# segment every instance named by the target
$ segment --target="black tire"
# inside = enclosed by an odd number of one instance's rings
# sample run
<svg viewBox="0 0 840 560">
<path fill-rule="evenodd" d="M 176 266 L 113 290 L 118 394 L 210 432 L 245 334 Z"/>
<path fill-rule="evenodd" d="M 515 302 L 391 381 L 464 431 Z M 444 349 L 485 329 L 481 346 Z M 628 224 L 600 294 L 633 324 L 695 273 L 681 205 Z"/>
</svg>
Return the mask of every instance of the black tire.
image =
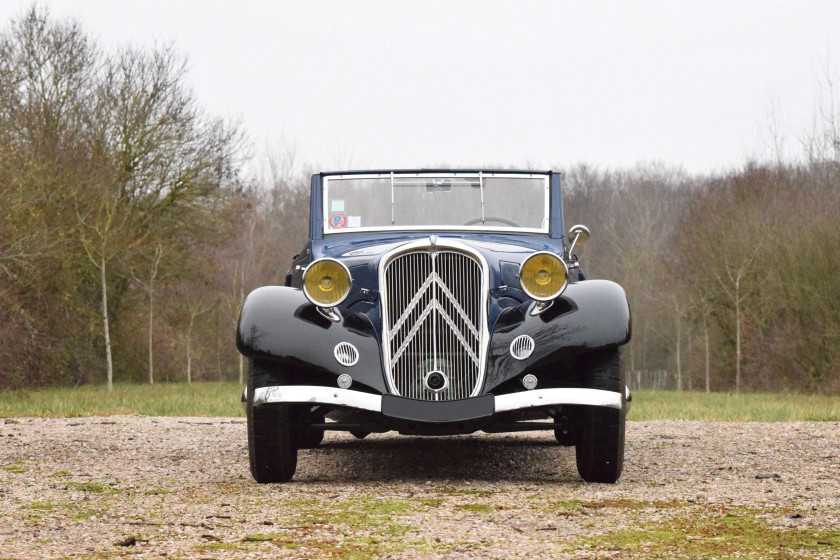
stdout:
<svg viewBox="0 0 840 560">
<path fill-rule="evenodd" d="M 294 431 L 296 446 L 300 449 L 310 449 L 317 448 L 323 441 L 325 433 L 323 429 L 318 429 L 312 428 L 304 423 L 295 426 Z M 326 420 L 322 417 L 316 419 L 318 423 L 322 423 Z M 308 408 L 302 412 L 308 412 Z"/>
<path fill-rule="evenodd" d="M 363 439 L 368 436 L 371 432 L 363 430 L 350 430 L 350 433 L 357 439 Z"/>
<path fill-rule="evenodd" d="M 258 483 L 286 482 L 292 479 L 297 466 L 297 449 L 293 437 L 289 405 L 265 404 L 255 407 L 254 402 L 255 388 L 281 382 L 280 374 L 269 366 L 249 361 L 247 396 L 247 418 L 249 461 L 252 475 Z"/>
<path fill-rule="evenodd" d="M 554 431 L 554 436 L 560 446 L 574 446 L 576 442 L 576 435 L 574 426 L 571 419 L 565 415 L 554 419 L 554 423 L 558 426 Z"/>
<path fill-rule="evenodd" d="M 581 363 L 585 384 L 589 388 L 617 391 L 621 394 L 622 409 L 589 406 L 583 408 L 576 434 L 576 461 L 579 474 L 585 481 L 599 483 L 615 483 L 622 475 L 625 443 L 625 406 L 624 376 L 619 348 L 609 348 L 582 357 Z"/>
</svg>

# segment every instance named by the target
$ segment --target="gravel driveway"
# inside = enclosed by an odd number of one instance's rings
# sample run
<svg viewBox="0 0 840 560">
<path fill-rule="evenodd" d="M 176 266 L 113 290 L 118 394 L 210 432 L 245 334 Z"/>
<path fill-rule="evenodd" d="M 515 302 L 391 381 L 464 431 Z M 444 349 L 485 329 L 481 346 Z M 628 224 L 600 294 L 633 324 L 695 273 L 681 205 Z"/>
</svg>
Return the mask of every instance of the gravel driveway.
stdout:
<svg viewBox="0 0 840 560">
<path fill-rule="evenodd" d="M 628 422 L 626 471 L 617 485 L 588 485 L 576 477 L 573 448 L 559 448 L 547 432 L 418 439 L 385 434 L 358 441 L 348 435 L 329 433 L 320 449 L 301 451 L 295 482 L 284 485 L 256 485 L 247 470 L 246 427 L 242 419 L 118 417 L 0 420 L 0 558 L 307 558 L 419 558 L 442 557 L 508 558 L 696 558 L 745 556 L 751 558 L 840 558 L 840 423 L 758 423 Z"/>
</svg>

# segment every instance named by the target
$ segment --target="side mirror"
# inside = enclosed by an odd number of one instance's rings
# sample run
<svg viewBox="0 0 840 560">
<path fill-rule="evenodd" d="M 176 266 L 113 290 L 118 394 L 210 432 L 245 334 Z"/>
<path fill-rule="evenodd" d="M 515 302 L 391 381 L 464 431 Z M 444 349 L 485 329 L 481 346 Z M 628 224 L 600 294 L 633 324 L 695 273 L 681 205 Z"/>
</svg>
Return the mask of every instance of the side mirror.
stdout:
<svg viewBox="0 0 840 560">
<path fill-rule="evenodd" d="M 578 224 L 569 229 L 569 238 L 572 242 L 568 252 L 570 256 L 573 250 L 576 245 L 583 246 L 590 240 L 590 231 L 586 226 Z"/>
</svg>

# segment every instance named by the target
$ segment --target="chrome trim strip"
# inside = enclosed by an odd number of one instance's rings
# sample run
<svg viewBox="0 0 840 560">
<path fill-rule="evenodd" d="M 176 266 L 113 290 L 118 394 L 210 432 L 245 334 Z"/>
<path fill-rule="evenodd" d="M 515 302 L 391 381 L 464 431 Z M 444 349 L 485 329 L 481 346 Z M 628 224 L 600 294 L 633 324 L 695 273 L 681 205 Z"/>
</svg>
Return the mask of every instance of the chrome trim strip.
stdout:
<svg viewBox="0 0 840 560">
<path fill-rule="evenodd" d="M 381 412 L 382 396 L 353 390 L 316 386 L 269 386 L 255 389 L 254 406 L 270 403 L 310 403 L 338 405 L 377 412 Z"/>
<path fill-rule="evenodd" d="M 603 390 L 578 388 L 556 388 L 554 389 L 539 389 L 510 394 L 495 396 L 495 413 L 526 408 L 553 405 L 582 405 L 608 407 L 618 409 L 622 409 L 622 393 Z"/>
<path fill-rule="evenodd" d="M 546 235 L 548 232 L 543 228 L 530 228 L 506 226 L 489 226 L 491 225 L 477 226 L 473 225 L 469 226 L 450 225 L 442 226 L 428 226 L 406 225 L 404 226 L 391 226 L 347 228 L 336 230 L 325 231 L 325 235 L 332 235 L 362 232 L 404 232 L 408 231 L 431 232 L 488 232 L 521 233 L 541 234 Z"/>
<path fill-rule="evenodd" d="M 484 192 L 484 188 L 483 173 L 479 171 L 479 181 L 481 204 L 481 218 L 482 226 L 486 225 L 485 224 L 485 211 Z"/>
</svg>

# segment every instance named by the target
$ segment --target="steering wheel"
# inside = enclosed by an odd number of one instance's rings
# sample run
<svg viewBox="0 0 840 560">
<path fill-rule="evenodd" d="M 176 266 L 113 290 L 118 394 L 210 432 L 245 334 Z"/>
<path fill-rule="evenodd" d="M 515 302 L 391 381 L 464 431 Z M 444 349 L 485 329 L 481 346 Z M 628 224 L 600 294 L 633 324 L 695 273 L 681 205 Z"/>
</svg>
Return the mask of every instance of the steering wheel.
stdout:
<svg viewBox="0 0 840 560">
<path fill-rule="evenodd" d="M 483 222 L 491 221 L 498 222 L 514 227 L 522 227 L 520 224 L 512 220 L 506 218 L 493 216 L 485 216 Z M 462 225 L 466 226 L 478 224 L 482 222 L 482 218 L 478 216 L 477 218 L 471 219 L 463 223 Z"/>
</svg>

